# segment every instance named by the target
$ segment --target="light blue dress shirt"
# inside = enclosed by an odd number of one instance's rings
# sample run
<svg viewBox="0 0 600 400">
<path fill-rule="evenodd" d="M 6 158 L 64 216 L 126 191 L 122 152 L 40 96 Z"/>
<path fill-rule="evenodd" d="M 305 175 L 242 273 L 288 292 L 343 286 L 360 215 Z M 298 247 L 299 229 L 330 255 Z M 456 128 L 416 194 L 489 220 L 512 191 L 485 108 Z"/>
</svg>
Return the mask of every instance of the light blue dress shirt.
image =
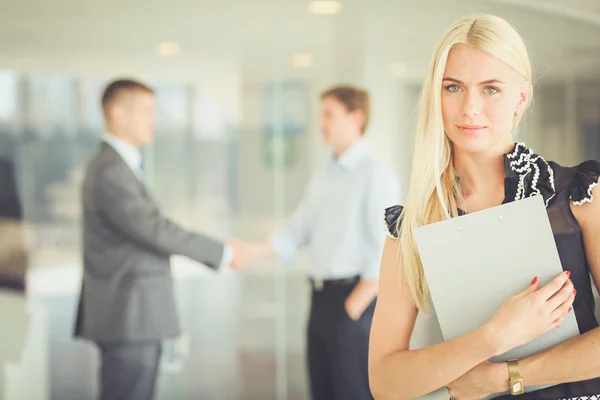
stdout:
<svg viewBox="0 0 600 400">
<path fill-rule="evenodd" d="M 109 133 L 105 133 L 102 138 L 102 140 L 111 146 L 121 157 L 138 178 L 143 182 L 144 178 L 144 172 L 142 166 L 142 157 L 140 152 L 136 147 Z M 233 256 L 233 251 L 231 247 L 227 245 L 225 245 L 222 259 L 219 268 L 227 266 L 231 263 Z"/>
<path fill-rule="evenodd" d="M 379 277 L 380 259 L 386 236 L 383 217 L 385 208 L 400 203 L 400 185 L 398 177 L 389 166 L 377 160 L 372 156 L 364 142 L 360 141 L 337 159 L 332 155 L 313 174 L 302 198 L 289 223 L 269 238 L 270 245 L 282 260 L 288 264 L 294 263 L 299 250 L 304 247 L 308 247 L 308 274 L 313 279 L 337 279 L 358 276 L 365 279 L 375 279 Z"/>
</svg>

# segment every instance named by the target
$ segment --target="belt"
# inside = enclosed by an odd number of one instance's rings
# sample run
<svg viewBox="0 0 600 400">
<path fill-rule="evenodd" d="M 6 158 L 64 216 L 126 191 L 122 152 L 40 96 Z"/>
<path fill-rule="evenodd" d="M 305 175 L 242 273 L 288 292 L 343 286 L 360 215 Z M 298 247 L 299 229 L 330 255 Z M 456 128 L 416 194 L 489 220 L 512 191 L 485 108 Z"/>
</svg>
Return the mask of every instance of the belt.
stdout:
<svg viewBox="0 0 600 400">
<path fill-rule="evenodd" d="M 360 277 L 355 275 L 354 277 L 333 279 L 321 279 L 309 278 L 312 288 L 317 291 L 320 291 L 327 287 L 336 286 L 346 286 L 354 284 L 359 281 Z"/>
</svg>

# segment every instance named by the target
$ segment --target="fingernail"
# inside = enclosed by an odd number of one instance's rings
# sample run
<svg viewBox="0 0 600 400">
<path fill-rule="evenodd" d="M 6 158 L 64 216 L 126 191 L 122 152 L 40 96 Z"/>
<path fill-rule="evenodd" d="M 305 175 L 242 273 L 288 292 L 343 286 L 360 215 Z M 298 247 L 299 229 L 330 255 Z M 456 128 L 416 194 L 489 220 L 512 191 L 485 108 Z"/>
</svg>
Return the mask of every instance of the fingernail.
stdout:
<svg viewBox="0 0 600 400">
<path fill-rule="evenodd" d="M 531 282 L 532 285 L 536 283 L 537 283 L 538 279 L 538 277 L 535 277 Z"/>
<path fill-rule="evenodd" d="M 574 296 L 577 292 L 576 289 L 574 289 L 573 292 Z"/>
<path fill-rule="evenodd" d="M 571 306 L 568 310 L 568 312 L 572 311 L 572 307 Z"/>
<path fill-rule="evenodd" d="M 566 276 L 569 277 L 570 277 L 571 273 L 570 271 L 565 271 Z"/>
</svg>

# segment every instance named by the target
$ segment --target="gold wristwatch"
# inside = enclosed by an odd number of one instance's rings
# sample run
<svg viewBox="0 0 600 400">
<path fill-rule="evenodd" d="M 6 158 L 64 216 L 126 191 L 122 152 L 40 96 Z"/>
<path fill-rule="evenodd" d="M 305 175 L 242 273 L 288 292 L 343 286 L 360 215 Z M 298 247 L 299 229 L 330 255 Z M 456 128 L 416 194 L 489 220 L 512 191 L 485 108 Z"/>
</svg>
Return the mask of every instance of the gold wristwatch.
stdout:
<svg viewBox="0 0 600 400">
<path fill-rule="evenodd" d="M 509 380 L 510 390 L 512 395 L 519 395 L 525 393 L 525 389 L 522 377 L 521 376 L 519 367 L 517 359 L 512 359 L 507 362 L 509 374 Z"/>
</svg>

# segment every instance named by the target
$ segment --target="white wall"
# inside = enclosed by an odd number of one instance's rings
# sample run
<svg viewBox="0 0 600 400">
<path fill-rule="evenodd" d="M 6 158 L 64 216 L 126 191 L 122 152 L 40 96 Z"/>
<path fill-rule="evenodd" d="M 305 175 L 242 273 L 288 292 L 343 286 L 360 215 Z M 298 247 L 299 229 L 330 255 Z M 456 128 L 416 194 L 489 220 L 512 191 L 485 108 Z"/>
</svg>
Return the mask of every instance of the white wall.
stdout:
<svg viewBox="0 0 600 400">
<path fill-rule="evenodd" d="M 312 16 L 298 3 L 282 3 L 262 0 L 252 9 L 242 2 L 199 4 L 186 3 L 168 10 L 157 4 L 142 17 L 135 7 L 124 7 L 115 16 L 108 10 L 91 8 L 78 19 L 72 4 L 63 1 L 47 11 L 47 18 L 39 16 L 19 28 L 11 18 L 2 26 L 6 34 L 0 41 L 0 66 L 27 72 L 109 77 L 126 74 L 164 81 L 194 83 L 199 92 L 216 96 L 230 119 L 240 130 L 239 203 L 244 214 L 270 214 L 278 207 L 285 212 L 293 209 L 312 170 L 326 154 L 317 128 L 318 94 L 328 86 L 339 83 L 355 83 L 371 91 L 373 106 L 371 123 L 367 138 L 381 158 L 395 166 L 405 190 L 408 184 L 413 139 L 414 113 L 418 91 L 414 86 L 421 80 L 437 39 L 450 23 L 461 16 L 474 11 L 492 12 L 507 18 L 521 31 L 531 49 L 537 73 L 555 81 L 567 71 L 578 70 L 582 63 L 574 63 L 565 55 L 600 41 L 600 28 L 555 16 L 525 9 L 518 6 L 466 0 L 440 3 L 436 2 L 344 1 L 344 12 L 336 16 Z M 284 182 L 276 186 L 273 170 L 262 161 L 260 126 L 261 93 L 264 83 L 279 79 L 300 79 L 307 84 L 313 105 L 308 131 L 294 139 L 297 160 L 293 167 L 283 173 Z M 562 159 L 572 162 L 578 158 L 578 149 L 572 108 L 565 105 L 563 95 L 542 94 L 522 130 L 522 139 L 548 158 Z M 169 40 L 169 35 L 183 43 L 182 54 L 172 58 L 161 58 L 152 53 L 156 40 Z M 315 56 L 315 65 L 306 71 L 294 70 L 290 65 L 291 54 L 307 51 Z M 393 77 L 388 74 L 389 62 L 406 62 L 406 77 Z M 23 6 L 7 7 L 6 18 L 21 16 Z M 53 34 L 46 40 L 35 40 L 44 36 L 36 28 Z M 132 14 L 135 24 L 127 25 L 128 13 Z M 85 19 L 93 14 L 96 19 L 88 24 Z M 565 141 L 565 132 L 570 132 L 571 140 Z M 60 14 L 59 8 L 68 6 L 68 10 Z M 543 109 L 557 109 L 542 114 Z"/>
</svg>

